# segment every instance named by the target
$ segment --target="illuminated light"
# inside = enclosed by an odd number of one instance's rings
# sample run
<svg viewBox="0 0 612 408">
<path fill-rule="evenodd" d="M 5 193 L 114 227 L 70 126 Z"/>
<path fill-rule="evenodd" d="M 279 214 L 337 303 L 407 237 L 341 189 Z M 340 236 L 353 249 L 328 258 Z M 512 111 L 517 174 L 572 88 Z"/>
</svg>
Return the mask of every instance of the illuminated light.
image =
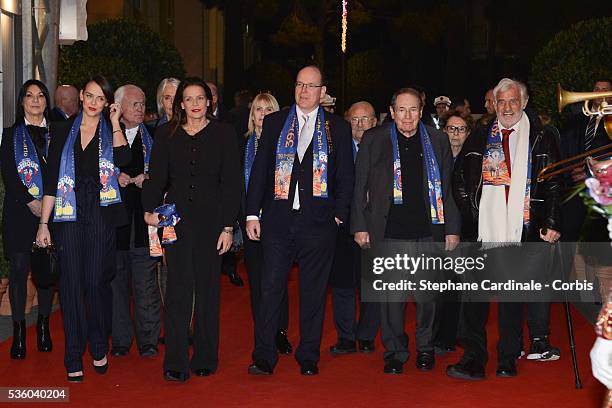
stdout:
<svg viewBox="0 0 612 408">
<path fill-rule="evenodd" d="M 343 53 L 346 53 L 346 49 L 347 29 L 348 25 L 347 18 L 348 13 L 347 8 L 347 0 L 342 0 L 342 26 L 341 45 L 341 49 Z"/>
</svg>

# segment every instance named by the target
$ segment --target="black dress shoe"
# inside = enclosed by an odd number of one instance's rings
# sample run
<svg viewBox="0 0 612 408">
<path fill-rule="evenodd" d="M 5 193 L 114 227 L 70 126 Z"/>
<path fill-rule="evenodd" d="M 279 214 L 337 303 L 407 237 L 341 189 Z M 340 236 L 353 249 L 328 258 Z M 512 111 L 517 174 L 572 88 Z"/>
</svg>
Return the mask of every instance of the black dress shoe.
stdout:
<svg viewBox="0 0 612 408">
<path fill-rule="evenodd" d="M 158 355 L 158 350 L 156 346 L 152 345 L 148 344 L 150 345 L 145 345 L 140 348 L 140 356 L 143 357 L 154 357 Z"/>
<path fill-rule="evenodd" d="M 300 367 L 301 365 L 300 371 L 302 375 L 309 376 L 313 376 L 318 374 L 319 370 L 316 362 L 310 361 L 305 361 L 300 364 Z"/>
<path fill-rule="evenodd" d="M 49 320 L 49 316 L 38 315 L 37 326 L 37 343 L 38 351 L 43 352 L 52 352 L 52 342 L 50 333 Z"/>
<path fill-rule="evenodd" d="M 129 347 L 117 346 L 115 347 L 113 347 L 111 351 L 111 355 L 115 357 L 120 357 L 127 356 L 129 353 Z"/>
<path fill-rule="evenodd" d="M 274 372 L 272 368 L 268 362 L 264 360 L 255 360 L 248 368 L 248 374 L 253 375 L 270 375 Z"/>
<path fill-rule="evenodd" d="M 13 339 L 10 354 L 11 359 L 25 359 L 26 355 L 26 324 L 24 320 L 17 322 L 13 321 Z"/>
<path fill-rule="evenodd" d="M 330 346 L 330 350 L 331 354 L 335 356 L 353 353 L 357 352 L 355 341 L 340 338 L 335 345 Z"/>
<path fill-rule="evenodd" d="M 416 361 L 416 367 L 421 370 L 425 371 L 429 371 L 433 369 L 435 362 L 434 352 L 418 352 L 417 358 Z"/>
<path fill-rule="evenodd" d="M 164 373 L 164 378 L 166 381 L 181 382 L 185 382 L 189 378 L 189 374 L 177 371 L 171 370 L 165 370 Z"/>
<path fill-rule="evenodd" d="M 210 369 L 206 368 L 201 368 L 203 369 L 194 369 L 192 370 L 195 375 L 198 376 L 202 377 L 203 376 L 209 376 L 215 373 L 215 370 Z"/>
<path fill-rule="evenodd" d="M 104 365 L 98 366 L 94 364 L 93 367 L 94 369 L 97 373 L 102 375 L 106 373 L 109 367 L 108 358 L 106 358 L 106 362 Z M 100 360 L 102 360 L 101 358 Z"/>
<path fill-rule="evenodd" d="M 375 351 L 375 345 L 374 340 L 360 340 L 358 341 L 359 345 L 359 351 L 365 353 L 371 353 Z"/>
<path fill-rule="evenodd" d="M 385 362 L 384 371 L 384 373 L 389 374 L 402 374 L 403 372 L 403 364 L 400 360 L 392 359 Z"/>
<path fill-rule="evenodd" d="M 288 339 L 286 331 L 282 329 L 277 332 L 276 337 L 276 345 L 277 349 L 280 354 L 291 354 L 292 352 L 292 346 Z"/>
<path fill-rule="evenodd" d="M 484 365 L 473 358 L 468 358 L 466 359 L 462 359 L 459 363 L 452 365 L 448 365 L 446 372 L 449 377 L 466 380 L 482 380 L 485 378 L 485 374 Z"/>
<path fill-rule="evenodd" d="M 499 362 L 496 372 L 497 377 L 513 377 L 517 376 L 516 360 L 509 359 L 507 360 L 503 360 Z"/>
<path fill-rule="evenodd" d="M 233 272 L 233 273 L 228 274 L 229 279 L 231 283 L 235 286 L 239 287 L 243 287 L 244 286 L 244 282 L 243 281 L 237 272 Z"/>
</svg>

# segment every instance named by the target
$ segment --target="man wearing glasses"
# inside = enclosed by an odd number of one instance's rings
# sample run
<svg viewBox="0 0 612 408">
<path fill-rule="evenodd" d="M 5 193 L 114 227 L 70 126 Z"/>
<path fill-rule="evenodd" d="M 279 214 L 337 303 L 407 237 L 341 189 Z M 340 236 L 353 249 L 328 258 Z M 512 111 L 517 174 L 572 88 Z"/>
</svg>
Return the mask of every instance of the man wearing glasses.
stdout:
<svg viewBox="0 0 612 408">
<path fill-rule="evenodd" d="M 366 353 L 375 351 L 374 341 L 380 324 L 380 310 L 377 303 L 369 302 L 361 302 L 359 309 L 360 315 L 358 323 L 356 317 L 356 297 L 360 282 L 360 250 L 348 228 L 349 222 L 346 222 L 339 230 L 336 243 L 336 250 L 333 267 L 330 277 L 330 285 L 332 289 L 333 315 L 338 338 L 338 342 L 330 347 L 331 354 L 335 356 L 357 352 L 357 343 L 360 351 Z M 356 159 L 363 133 L 377 124 L 374 108 L 369 102 L 361 101 L 352 105 L 347 112 L 345 118 L 351 124 L 353 155 L 353 159 Z"/>
<path fill-rule="evenodd" d="M 265 117 L 259 145 L 250 176 L 246 206 L 247 221 L 246 228 L 249 239 L 262 242 L 264 261 L 261 283 L 261 302 L 255 321 L 255 348 L 253 354 L 253 363 L 247 371 L 252 375 L 270 375 L 279 360 L 274 336 L 277 334 L 281 301 L 287 286 L 288 276 L 294 261 L 299 265 L 300 331 L 300 342 L 295 354 L 303 375 L 317 375 L 318 371 L 326 291 L 335 250 L 336 234 L 347 220 L 353 189 L 354 173 L 351 146 L 350 127 L 343 119 L 325 111 L 319 104 L 326 91 L 321 70 L 315 66 L 307 66 L 299 71 L 295 84 L 295 104 L 288 110 L 272 113 Z"/>
</svg>

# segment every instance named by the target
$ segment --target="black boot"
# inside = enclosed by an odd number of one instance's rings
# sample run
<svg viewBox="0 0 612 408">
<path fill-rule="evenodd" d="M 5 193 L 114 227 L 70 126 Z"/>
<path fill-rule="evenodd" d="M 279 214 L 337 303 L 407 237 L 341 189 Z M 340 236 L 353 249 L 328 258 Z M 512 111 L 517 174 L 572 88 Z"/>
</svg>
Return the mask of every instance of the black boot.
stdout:
<svg viewBox="0 0 612 408">
<path fill-rule="evenodd" d="M 49 316 L 38 315 L 37 328 L 37 341 L 38 351 L 43 352 L 52 352 L 52 342 L 50 333 L 49 320 Z"/>
<path fill-rule="evenodd" d="M 12 359 L 25 359 L 26 355 L 26 324 L 24 320 L 17 322 L 13 321 L 13 340 L 10 354 Z"/>
</svg>

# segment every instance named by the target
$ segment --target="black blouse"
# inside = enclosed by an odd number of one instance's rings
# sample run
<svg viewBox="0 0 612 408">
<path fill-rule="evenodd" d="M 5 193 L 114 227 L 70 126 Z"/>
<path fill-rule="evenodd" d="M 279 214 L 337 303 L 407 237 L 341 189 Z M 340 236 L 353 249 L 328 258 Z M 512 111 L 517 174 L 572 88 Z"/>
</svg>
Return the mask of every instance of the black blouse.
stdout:
<svg viewBox="0 0 612 408">
<path fill-rule="evenodd" d="M 57 186 L 62 152 L 74 121 L 74 119 L 70 119 L 64 122 L 55 122 L 51 128 L 51 142 L 49 148 L 47 164 L 47 176 L 44 181 L 44 195 L 55 196 L 57 191 Z M 80 131 L 77 135 L 74 146 L 75 162 L 75 179 L 78 189 L 78 182 L 84 178 L 93 177 L 98 179 L 99 175 L 99 127 L 94 136 L 84 151 L 81 146 L 81 142 Z M 123 203 L 118 203 L 101 208 L 105 219 L 117 226 L 123 225 L 128 222 Z M 131 156 L 129 145 L 127 145 L 113 148 L 113 159 L 115 166 L 120 166 L 125 165 L 130 162 Z"/>
</svg>

